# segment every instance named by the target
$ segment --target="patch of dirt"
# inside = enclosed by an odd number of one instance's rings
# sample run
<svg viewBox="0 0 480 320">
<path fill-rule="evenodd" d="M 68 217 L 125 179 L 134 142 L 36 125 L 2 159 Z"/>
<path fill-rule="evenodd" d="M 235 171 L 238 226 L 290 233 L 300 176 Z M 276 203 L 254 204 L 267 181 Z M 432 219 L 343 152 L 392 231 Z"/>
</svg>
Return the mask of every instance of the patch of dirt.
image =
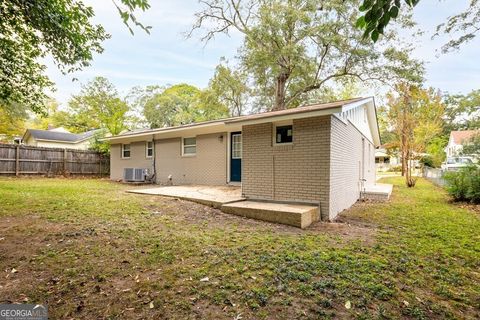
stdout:
<svg viewBox="0 0 480 320">
<path fill-rule="evenodd" d="M 480 215 L 480 204 L 476 204 L 465 202 L 453 202 L 454 205 L 463 209 L 466 209 Z"/>
</svg>

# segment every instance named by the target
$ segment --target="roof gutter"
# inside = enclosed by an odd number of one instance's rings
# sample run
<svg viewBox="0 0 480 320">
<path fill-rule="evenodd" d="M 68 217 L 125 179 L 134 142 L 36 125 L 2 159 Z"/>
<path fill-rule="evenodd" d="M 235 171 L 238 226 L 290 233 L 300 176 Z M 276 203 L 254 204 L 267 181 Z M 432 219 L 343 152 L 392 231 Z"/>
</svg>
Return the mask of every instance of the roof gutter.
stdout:
<svg viewBox="0 0 480 320">
<path fill-rule="evenodd" d="M 254 119 L 242 119 L 226 121 L 225 123 L 227 126 L 232 125 L 239 125 L 237 124 L 246 125 L 256 124 L 275 121 L 280 121 L 298 119 L 318 116 L 329 115 L 343 111 L 342 110 L 342 106 L 337 106 L 339 107 L 334 107 L 326 109 L 313 111 L 311 110 L 306 110 L 302 112 L 297 112 L 289 114 L 283 115 L 274 115 L 261 117 Z"/>
</svg>

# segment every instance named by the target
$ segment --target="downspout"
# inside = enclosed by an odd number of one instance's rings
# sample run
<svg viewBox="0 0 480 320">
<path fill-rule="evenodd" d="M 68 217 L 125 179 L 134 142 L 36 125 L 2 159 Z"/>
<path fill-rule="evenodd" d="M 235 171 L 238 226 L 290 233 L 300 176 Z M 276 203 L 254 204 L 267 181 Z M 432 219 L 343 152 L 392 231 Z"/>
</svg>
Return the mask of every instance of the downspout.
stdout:
<svg viewBox="0 0 480 320">
<path fill-rule="evenodd" d="M 153 183 L 156 183 L 156 145 L 154 135 L 152 135 L 153 151 L 153 160 L 152 158 L 153 164 L 153 174 L 152 179 Z"/>
</svg>

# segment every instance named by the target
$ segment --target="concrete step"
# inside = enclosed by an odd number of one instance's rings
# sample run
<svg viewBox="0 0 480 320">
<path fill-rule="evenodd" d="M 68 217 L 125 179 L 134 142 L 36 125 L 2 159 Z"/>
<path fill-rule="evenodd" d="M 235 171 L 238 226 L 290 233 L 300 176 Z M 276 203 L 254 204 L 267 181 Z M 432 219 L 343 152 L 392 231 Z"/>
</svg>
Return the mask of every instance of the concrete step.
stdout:
<svg viewBox="0 0 480 320">
<path fill-rule="evenodd" d="M 364 199 L 380 201 L 385 201 L 389 199 L 391 195 L 393 189 L 393 185 L 389 184 L 385 184 L 377 183 L 373 185 L 367 185 L 365 186 L 365 190 L 361 192 L 361 197 Z"/>
<path fill-rule="evenodd" d="M 250 218 L 266 221 L 289 225 L 301 228 L 306 228 L 313 222 L 318 221 L 320 217 L 318 206 L 310 205 L 270 202 L 252 201 L 248 200 L 246 201 L 236 202 L 222 205 L 220 209 L 224 212 Z"/>
</svg>

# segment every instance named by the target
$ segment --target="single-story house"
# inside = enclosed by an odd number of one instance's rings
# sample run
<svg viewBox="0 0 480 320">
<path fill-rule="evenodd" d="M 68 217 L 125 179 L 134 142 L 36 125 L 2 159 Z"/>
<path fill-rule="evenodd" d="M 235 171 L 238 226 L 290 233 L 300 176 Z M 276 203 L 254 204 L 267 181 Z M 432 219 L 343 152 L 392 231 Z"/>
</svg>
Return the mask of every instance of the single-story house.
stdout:
<svg viewBox="0 0 480 320">
<path fill-rule="evenodd" d="M 111 180 L 122 180 L 125 168 L 146 168 L 154 177 L 156 184 L 187 184 L 220 185 L 241 184 L 242 196 L 250 200 L 304 203 L 319 205 L 322 220 L 333 220 L 338 213 L 354 204 L 359 198 L 363 185 L 375 184 L 375 146 L 380 146 L 380 139 L 374 98 L 358 98 L 336 102 L 310 105 L 295 108 L 177 126 L 139 131 L 106 138 L 111 143 Z"/>
<path fill-rule="evenodd" d="M 78 134 L 71 133 L 66 129 L 62 127 L 47 130 L 27 129 L 22 138 L 22 143 L 31 146 L 43 147 L 64 148 L 86 150 L 89 148 L 99 130 L 92 130 Z"/>
<path fill-rule="evenodd" d="M 480 135 L 480 130 L 464 130 L 462 131 L 451 131 L 448 143 L 444 150 L 447 154 L 447 158 L 458 156 L 461 152 L 463 148 L 463 144 L 476 135 Z"/>
</svg>

